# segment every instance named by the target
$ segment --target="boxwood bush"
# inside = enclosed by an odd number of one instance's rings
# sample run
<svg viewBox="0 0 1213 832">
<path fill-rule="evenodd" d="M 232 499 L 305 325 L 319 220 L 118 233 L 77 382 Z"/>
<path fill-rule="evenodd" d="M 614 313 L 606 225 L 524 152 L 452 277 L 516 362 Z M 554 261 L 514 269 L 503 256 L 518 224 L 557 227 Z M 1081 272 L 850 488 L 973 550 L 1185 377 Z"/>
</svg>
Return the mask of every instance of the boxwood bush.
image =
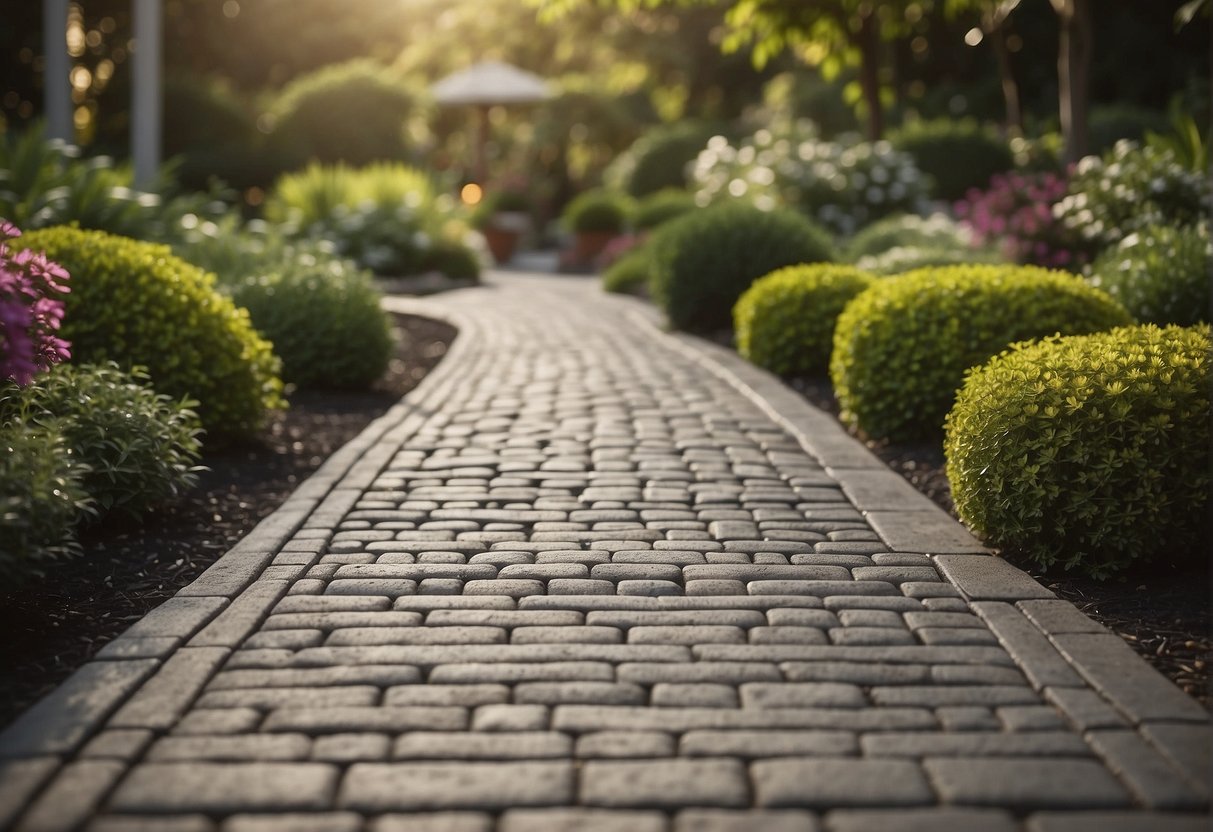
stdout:
<svg viewBox="0 0 1213 832">
<path fill-rule="evenodd" d="M 380 295 L 366 272 L 343 260 L 303 255 L 228 283 L 225 288 L 237 305 L 248 309 L 254 327 L 274 344 L 275 352 L 283 358 L 282 378 L 303 387 L 353 388 L 369 386 L 385 372 L 393 350 L 390 320 L 380 306 Z"/>
<path fill-rule="evenodd" d="M 71 292 L 65 299 L 65 319 L 60 333 L 72 343 L 73 360 L 90 364 L 113 360 L 123 367 L 144 366 L 157 390 L 174 398 L 188 397 L 199 402 L 198 413 L 209 431 L 229 435 L 256 431 L 270 409 L 283 406 L 280 361 L 269 343 L 255 333 L 247 313 L 215 289 L 213 276 L 172 255 L 168 247 L 70 227 L 59 227 L 27 233 L 13 242 L 25 248 L 44 252 L 72 274 Z"/>
<path fill-rule="evenodd" d="M 905 440 L 938 435 L 967 369 L 986 361 L 1012 343 L 1054 334 L 1082 334 L 1134 323 L 1121 304 L 1073 275 L 1034 267 L 978 265 L 929 268 L 875 283 L 844 308 L 836 328 L 830 371 L 843 420 L 874 438 Z"/>
<path fill-rule="evenodd" d="M 652 254 L 644 243 L 625 254 L 604 270 L 602 274 L 602 284 L 605 291 L 615 293 L 641 293 L 646 287 L 652 265 Z"/>
<path fill-rule="evenodd" d="M 78 519 L 94 511 L 82 481 L 88 469 L 72 452 L 57 423 L 52 420 L 43 424 L 27 423 L 15 418 L 0 421 L 0 526 L 3 530 L 4 545 L 0 546 L 0 577 L 7 581 L 16 581 L 28 575 L 40 573 L 47 562 L 79 553 L 75 530 Z"/>
<path fill-rule="evenodd" d="M 991 543 L 1025 555 L 1043 567 L 1058 565 L 1103 578 L 1134 563 L 1169 556 L 1204 558 L 1207 549 L 1195 545 L 1206 521 L 1210 481 L 1210 327 L 1187 328 L 1148 325 L 1017 345 L 970 374 L 947 420 L 945 450 L 952 493 L 961 518 Z"/>
<path fill-rule="evenodd" d="M 649 130 L 616 158 L 603 174 L 608 185 L 622 190 L 634 197 L 642 197 L 668 188 L 683 189 L 687 186 L 687 170 L 711 137 L 721 129 L 705 122 L 683 121 L 669 125 L 660 125 Z"/>
<path fill-rule="evenodd" d="M 1211 302 L 1210 269 L 1213 253 L 1207 228 L 1203 226 L 1180 228 L 1164 226 L 1150 226 L 1125 238 L 1118 246 L 1107 250 L 1093 263 L 1090 282 L 1117 298 L 1139 321 L 1164 325 L 1169 324 L 1190 325 L 1209 320 Z"/>
<path fill-rule="evenodd" d="M 862 257 L 878 255 L 897 247 L 946 248 L 964 249 L 972 245 L 973 236 L 970 230 L 943 213 L 935 213 L 928 217 L 911 214 L 898 214 L 875 221 L 858 231 L 846 244 L 846 256 L 855 261 Z"/>
<path fill-rule="evenodd" d="M 650 240 L 653 259 L 649 285 L 650 293 L 675 328 L 691 330 L 724 329 L 731 325 L 733 305 L 754 280 L 783 266 L 815 262 L 830 262 L 836 257 L 828 235 L 807 218 L 788 210 L 764 211 L 742 202 L 722 204 L 688 214 L 661 227 Z"/>
<path fill-rule="evenodd" d="M 156 503 L 176 496 L 196 484 L 196 466 L 200 453 L 201 426 L 189 400 L 175 401 L 151 388 L 146 374 L 138 368 L 127 374 L 113 363 L 102 365 L 60 365 L 39 376 L 30 386 L 0 391 L 0 413 L 15 413 L 26 425 L 56 421 L 72 458 L 88 466 L 80 482 L 100 513 L 117 512 L 135 517 Z"/>
<path fill-rule="evenodd" d="M 580 194 L 570 201 L 564 210 L 561 217 L 562 222 L 570 231 L 587 233 L 600 232 L 616 234 L 622 233 L 627 226 L 632 207 L 631 202 L 626 196 L 603 189 L 591 189 Z"/>
<path fill-rule="evenodd" d="M 984 127 L 974 120 L 937 119 L 939 120 L 911 122 L 890 133 L 889 140 L 895 148 L 910 155 L 920 170 L 932 179 L 932 196 L 938 199 L 952 201 L 963 197 L 969 188 L 984 188 L 993 175 L 1010 170 L 1014 167 L 1014 158 L 1008 142 L 990 128 Z"/>
<path fill-rule="evenodd" d="M 638 232 L 651 231 L 671 220 L 695 210 L 697 206 L 692 195 L 683 190 L 671 189 L 664 189 L 637 200 L 632 219 L 632 226 Z"/>
<path fill-rule="evenodd" d="M 837 318 L 848 302 L 872 283 L 873 277 L 851 266 L 824 264 L 811 264 L 785 267 L 757 280 L 739 299 L 733 311 L 737 347 L 741 355 L 756 364 L 780 375 L 821 374 L 827 371 Z"/>
</svg>

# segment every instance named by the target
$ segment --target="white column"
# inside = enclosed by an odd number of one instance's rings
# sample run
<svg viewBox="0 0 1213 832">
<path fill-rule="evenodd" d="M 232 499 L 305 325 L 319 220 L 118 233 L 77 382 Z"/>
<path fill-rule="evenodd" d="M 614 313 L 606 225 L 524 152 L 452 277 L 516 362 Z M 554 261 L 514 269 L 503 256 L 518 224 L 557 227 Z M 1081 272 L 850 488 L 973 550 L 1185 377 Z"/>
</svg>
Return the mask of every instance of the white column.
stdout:
<svg viewBox="0 0 1213 832">
<path fill-rule="evenodd" d="M 61 139 L 74 144 L 73 110 L 71 98 L 70 75 L 71 62 L 66 43 L 68 0 L 43 0 L 44 108 L 47 138 Z"/>
<path fill-rule="evenodd" d="M 161 0 L 134 0 L 133 32 L 135 41 L 132 58 L 133 83 L 131 148 L 136 187 L 148 187 L 154 182 L 161 160 L 162 99 L 161 85 L 162 63 L 162 15 Z"/>
</svg>

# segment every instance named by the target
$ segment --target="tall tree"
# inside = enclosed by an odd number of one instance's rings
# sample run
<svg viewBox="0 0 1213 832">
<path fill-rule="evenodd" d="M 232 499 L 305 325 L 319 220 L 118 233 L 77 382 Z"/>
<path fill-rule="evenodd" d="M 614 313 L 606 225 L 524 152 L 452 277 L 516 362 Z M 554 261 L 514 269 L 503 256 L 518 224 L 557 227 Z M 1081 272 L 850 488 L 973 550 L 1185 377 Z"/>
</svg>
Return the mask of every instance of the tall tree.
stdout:
<svg viewBox="0 0 1213 832">
<path fill-rule="evenodd" d="M 1023 114 L 1018 85 L 1011 59 L 1011 49 L 1008 42 L 1011 14 L 1020 6 L 1021 0 L 949 0 L 947 7 L 948 13 L 957 14 L 972 10 L 977 12 L 979 29 L 983 40 L 988 41 L 996 57 L 1005 109 L 1005 126 L 1008 133 L 1017 136 L 1023 134 Z"/>
<path fill-rule="evenodd" d="M 1093 40 L 1092 0 L 1050 0 L 1060 22 L 1058 65 L 1060 123 L 1064 140 L 1064 161 L 1075 162 L 1086 153 L 1088 146 L 1088 122 L 1090 75 Z"/>
</svg>

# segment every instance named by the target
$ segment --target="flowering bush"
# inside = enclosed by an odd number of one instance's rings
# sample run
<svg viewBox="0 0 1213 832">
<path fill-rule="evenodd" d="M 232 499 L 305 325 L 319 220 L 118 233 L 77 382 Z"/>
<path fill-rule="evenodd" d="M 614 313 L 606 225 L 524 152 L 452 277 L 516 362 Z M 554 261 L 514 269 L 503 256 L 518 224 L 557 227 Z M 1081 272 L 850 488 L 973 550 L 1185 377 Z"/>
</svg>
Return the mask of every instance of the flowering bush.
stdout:
<svg viewBox="0 0 1213 832">
<path fill-rule="evenodd" d="M 1151 225 L 1185 226 L 1195 223 L 1203 216 L 1210 193 L 1209 181 L 1204 173 L 1186 168 L 1171 150 L 1138 144 L 1125 140 L 1119 142 L 1102 157 L 1086 157 L 1077 164 L 1066 194 L 1053 208 L 1053 214 L 1059 223 L 1096 251 L 1118 243 L 1130 234 Z"/>
<path fill-rule="evenodd" d="M 959 224 L 941 211 L 926 217 L 915 215 L 892 215 L 866 226 L 851 238 L 846 245 L 846 253 L 849 259 L 879 255 L 893 248 L 908 247 L 954 249 L 963 249 L 971 247 L 973 242 L 971 229 L 967 225 Z"/>
<path fill-rule="evenodd" d="M 948 248 L 937 246 L 896 246 L 876 255 L 869 255 L 858 258 L 853 264 L 859 269 L 871 274 L 883 276 L 897 275 L 927 267 L 973 264 L 996 264 L 1004 262 L 998 253 L 987 248 Z"/>
<path fill-rule="evenodd" d="M 794 207 L 833 231 L 848 236 L 874 219 L 897 212 L 921 212 L 926 207 L 927 183 L 909 155 L 894 150 L 889 142 L 863 142 L 851 137 L 832 142 L 820 141 L 811 122 L 803 120 L 760 130 L 735 146 L 722 137 L 714 137 L 697 159 L 692 170 L 692 182 L 699 205 L 730 199 L 746 199 L 765 211 L 781 206 Z"/>
<path fill-rule="evenodd" d="M 1103 252 L 1092 265 L 1089 282 L 1114 296 L 1142 323 L 1190 325 L 1208 321 L 1213 293 L 1209 277 L 1213 251 L 1207 227 L 1202 224 L 1185 228 L 1151 226 L 1129 235 L 1118 245 Z"/>
<path fill-rule="evenodd" d="M 29 250 L 12 251 L 4 242 L 20 236 L 20 231 L 8 222 L 0 219 L 0 379 L 10 379 L 23 386 L 29 384 L 35 374 L 70 357 L 69 342 L 57 335 L 63 317 L 64 303 L 53 295 L 68 293 L 68 272 L 41 253 Z"/>
<path fill-rule="evenodd" d="M 1064 177 L 1053 172 L 1040 173 L 1015 173 L 993 176 L 987 190 L 971 189 L 965 199 L 955 203 L 954 210 L 958 218 L 972 230 L 975 244 L 997 246 L 1007 259 L 1019 263 L 1057 268 L 1076 269 L 1089 259 L 1080 237 L 1055 219 L 1051 205 L 1067 193 L 1067 183 Z"/>
</svg>

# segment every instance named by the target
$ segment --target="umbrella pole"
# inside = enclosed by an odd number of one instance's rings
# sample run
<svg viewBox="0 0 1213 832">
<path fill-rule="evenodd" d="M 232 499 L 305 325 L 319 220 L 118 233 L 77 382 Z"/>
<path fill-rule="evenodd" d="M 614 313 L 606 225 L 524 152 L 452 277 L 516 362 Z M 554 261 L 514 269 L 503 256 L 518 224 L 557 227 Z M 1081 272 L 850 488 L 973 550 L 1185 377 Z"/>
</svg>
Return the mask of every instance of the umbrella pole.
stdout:
<svg viewBox="0 0 1213 832">
<path fill-rule="evenodd" d="M 482 188 L 487 181 L 488 176 L 487 165 L 487 146 L 489 138 L 489 115 L 490 109 L 489 105 L 482 105 L 478 109 L 475 169 L 475 174 Z"/>
</svg>

